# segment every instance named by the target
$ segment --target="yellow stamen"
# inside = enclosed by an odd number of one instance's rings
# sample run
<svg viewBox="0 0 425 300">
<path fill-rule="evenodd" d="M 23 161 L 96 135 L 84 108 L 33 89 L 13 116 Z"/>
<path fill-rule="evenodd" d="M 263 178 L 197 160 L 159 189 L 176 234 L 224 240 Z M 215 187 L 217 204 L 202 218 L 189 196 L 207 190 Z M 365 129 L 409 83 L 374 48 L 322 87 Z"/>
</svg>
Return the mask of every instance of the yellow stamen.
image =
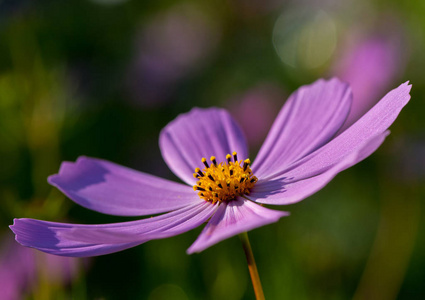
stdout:
<svg viewBox="0 0 425 300">
<path fill-rule="evenodd" d="M 206 159 L 202 158 L 202 162 L 206 167 L 202 170 L 196 167 L 194 177 L 198 179 L 197 184 L 193 187 L 195 191 L 200 191 L 198 194 L 200 198 L 213 203 L 222 202 L 227 202 L 236 199 L 236 197 L 248 194 L 258 180 L 253 174 L 250 165 L 250 160 L 246 159 L 243 161 L 237 161 L 237 153 L 233 151 L 232 155 L 228 154 L 226 156 L 227 162 L 222 162 L 217 165 L 216 156 L 211 156 L 212 165 L 209 166 Z M 233 155 L 234 162 L 231 161 Z"/>
</svg>

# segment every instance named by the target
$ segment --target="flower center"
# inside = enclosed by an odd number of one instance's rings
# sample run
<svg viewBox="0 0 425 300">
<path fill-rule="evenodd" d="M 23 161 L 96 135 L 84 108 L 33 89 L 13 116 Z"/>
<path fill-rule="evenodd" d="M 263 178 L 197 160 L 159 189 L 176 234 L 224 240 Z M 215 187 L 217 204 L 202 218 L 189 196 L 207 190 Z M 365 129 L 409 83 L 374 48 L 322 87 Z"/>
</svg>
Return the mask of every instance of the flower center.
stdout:
<svg viewBox="0 0 425 300">
<path fill-rule="evenodd" d="M 203 170 L 196 168 L 193 176 L 198 179 L 197 184 L 193 186 L 194 191 L 199 191 L 200 198 L 213 203 L 226 201 L 225 202 L 233 200 L 238 196 L 250 193 L 250 189 L 254 186 L 258 179 L 254 176 L 250 167 L 250 160 L 248 159 L 238 161 L 236 152 L 232 152 L 233 155 L 227 154 L 226 156 L 227 162 L 222 162 L 218 164 L 214 155 L 210 159 L 212 164 L 208 165 L 206 158 L 202 158 L 202 161 L 205 166 Z"/>
</svg>

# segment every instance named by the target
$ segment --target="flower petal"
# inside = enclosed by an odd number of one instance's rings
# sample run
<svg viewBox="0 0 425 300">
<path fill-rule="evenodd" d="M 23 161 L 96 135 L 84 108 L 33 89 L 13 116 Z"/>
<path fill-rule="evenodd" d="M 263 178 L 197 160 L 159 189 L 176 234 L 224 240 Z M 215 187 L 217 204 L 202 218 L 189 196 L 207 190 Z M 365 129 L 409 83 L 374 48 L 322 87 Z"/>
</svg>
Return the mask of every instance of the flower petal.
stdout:
<svg viewBox="0 0 425 300">
<path fill-rule="evenodd" d="M 56 187 L 71 199 L 80 205 L 93 210 L 107 214 L 127 216 L 136 216 L 160 213 L 180 208 L 194 202 L 199 201 L 199 197 L 193 191 L 191 187 L 163 179 L 137 171 L 103 160 L 85 157 L 80 157 L 75 163 L 67 162 L 62 163 L 59 173 L 51 176 L 48 179 L 49 183 Z"/>
<path fill-rule="evenodd" d="M 253 170 L 257 177 L 261 177 L 268 174 L 280 171 L 291 163 L 309 154 L 329 141 L 335 134 L 343 124 L 349 112 L 351 104 L 352 96 L 351 91 L 348 85 L 335 78 L 328 81 L 323 80 L 319 80 L 312 84 L 300 88 L 292 94 L 281 110 L 272 127 L 258 155 L 253 164 Z"/>
<path fill-rule="evenodd" d="M 367 113 L 349 128 L 328 143 L 309 155 L 294 163 L 290 166 L 276 173 L 270 172 L 261 179 L 274 179 L 282 177 L 293 178 L 299 180 L 311 177 L 317 175 L 326 171 L 345 159 L 350 154 L 361 150 L 370 140 L 386 131 L 395 120 L 403 107 L 407 104 L 410 98 L 409 94 L 411 87 L 407 82 L 390 92 Z"/>
<path fill-rule="evenodd" d="M 75 224 L 70 224 L 49 222 L 32 219 L 15 219 L 14 224 L 10 227 L 16 236 L 16 241 L 25 246 L 37 249 L 44 252 L 57 255 L 75 257 L 84 257 L 100 255 L 116 252 L 141 244 L 137 242 L 122 244 L 112 244 L 106 243 L 102 244 L 86 243 L 65 239 L 60 237 L 60 233 L 75 227 Z M 89 228 L 97 225 L 84 225 Z"/>
<path fill-rule="evenodd" d="M 236 151 L 240 159 L 244 159 L 248 157 L 248 152 L 245 138 L 240 128 L 226 110 L 215 108 L 204 109 L 194 108 L 188 113 L 179 116 L 162 130 L 159 142 L 162 155 L 167 164 L 174 173 L 185 182 L 191 185 L 196 184 L 196 179 L 192 176 L 196 167 L 203 168 L 201 160 L 204 157 L 208 159 L 212 156 L 216 157 L 218 162 L 226 161 L 225 156 L 230 153 Z"/>
<path fill-rule="evenodd" d="M 10 226 L 16 236 L 16 240 L 23 245 L 34 248 L 47 253 L 64 256 L 83 257 L 101 255 L 119 251 L 138 245 L 150 240 L 164 238 L 180 234 L 196 227 L 208 220 L 217 208 L 217 206 L 205 201 L 200 201 L 198 204 L 189 206 L 170 213 L 155 217 L 136 221 L 120 223 L 96 225 L 89 225 L 58 223 L 31 219 L 14 219 L 14 225 Z"/>
<path fill-rule="evenodd" d="M 277 179 L 259 181 L 247 197 L 253 201 L 264 204 L 281 205 L 291 204 L 302 200 L 313 194 L 324 187 L 329 182 L 340 172 L 350 167 L 364 159 L 374 152 L 383 142 L 389 132 L 387 131 L 373 138 L 360 149 L 346 157 L 346 158 L 326 171 L 316 176 L 304 179 L 298 180 L 294 177 L 285 177 Z"/>
<path fill-rule="evenodd" d="M 281 217 L 290 215 L 289 213 L 280 211 L 272 210 L 263 207 L 245 199 L 240 198 L 227 204 L 222 203 L 216 212 L 203 230 L 200 235 L 187 251 L 188 255 L 195 252 L 200 252 L 213 245 L 223 240 L 243 232 L 251 230 L 258 227 L 278 221 Z"/>
</svg>

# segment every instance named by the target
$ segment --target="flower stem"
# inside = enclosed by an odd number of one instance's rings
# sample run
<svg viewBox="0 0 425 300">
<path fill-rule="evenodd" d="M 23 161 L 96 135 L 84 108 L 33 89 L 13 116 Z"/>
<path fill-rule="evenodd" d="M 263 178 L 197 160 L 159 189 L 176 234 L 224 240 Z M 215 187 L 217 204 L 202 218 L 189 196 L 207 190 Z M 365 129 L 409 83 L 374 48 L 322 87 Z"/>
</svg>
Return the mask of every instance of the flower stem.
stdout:
<svg viewBox="0 0 425 300">
<path fill-rule="evenodd" d="M 256 297 L 257 300 L 263 300 L 265 299 L 257 268 L 248 236 L 247 232 L 246 232 L 239 234 L 239 235 L 246 257 L 251 278 L 254 290 Z"/>
</svg>

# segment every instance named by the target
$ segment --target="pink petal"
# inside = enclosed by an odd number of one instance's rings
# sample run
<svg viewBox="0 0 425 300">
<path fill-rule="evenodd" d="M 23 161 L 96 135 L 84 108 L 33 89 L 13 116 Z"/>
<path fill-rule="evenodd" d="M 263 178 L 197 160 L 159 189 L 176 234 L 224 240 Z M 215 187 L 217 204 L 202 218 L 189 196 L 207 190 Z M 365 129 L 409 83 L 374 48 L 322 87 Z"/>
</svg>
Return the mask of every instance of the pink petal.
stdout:
<svg viewBox="0 0 425 300">
<path fill-rule="evenodd" d="M 409 92 L 412 86 L 405 83 L 390 92 L 367 113 L 349 128 L 325 145 L 311 154 L 296 162 L 287 168 L 275 173 L 270 172 L 261 179 L 270 179 L 283 177 L 292 178 L 299 180 L 314 176 L 324 172 L 342 161 L 350 154 L 361 150 L 370 140 L 386 131 L 395 120 L 403 107 L 407 104 L 410 98 Z"/>
<path fill-rule="evenodd" d="M 196 180 L 193 176 L 195 168 L 204 168 L 201 160 L 204 156 L 209 162 L 210 156 L 215 156 L 218 162 L 226 161 L 225 156 L 235 150 L 238 154 L 239 159 L 244 159 L 248 157 L 247 145 L 243 134 L 239 127 L 227 111 L 216 108 L 203 109 L 195 108 L 188 113 L 179 116 L 162 130 L 159 143 L 163 157 L 170 168 L 175 174 L 185 182 L 191 185 L 195 184 Z"/>
<path fill-rule="evenodd" d="M 348 85 L 334 78 L 328 81 L 319 80 L 312 84 L 300 88 L 294 93 L 291 96 L 281 110 L 272 127 L 253 165 L 253 170 L 257 177 L 261 177 L 265 175 L 280 171 L 291 163 L 309 154 L 330 140 L 343 124 L 349 112 L 352 97 L 350 89 Z"/>
<path fill-rule="evenodd" d="M 160 213 L 180 208 L 194 202 L 199 201 L 199 197 L 193 191 L 191 187 L 173 182 L 140 172 L 103 160 L 85 157 L 80 157 L 75 163 L 69 162 L 62 163 L 59 173 L 51 176 L 48 179 L 49 183 L 55 186 L 71 199 L 80 205 L 93 210 L 107 214 L 129 216 L 136 216 Z"/>
<path fill-rule="evenodd" d="M 306 179 L 296 180 L 296 177 L 286 177 L 275 179 L 259 181 L 247 197 L 253 201 L 260 203 L 276 205 L 285 205 L 294 203 L 302 200 L 313 194 L 324 187 L 329 182 L 340 172 L 350 167 L 364 159 L 374 152 L 383 142 L 389 132 L 386 132 L 373 138 L 360 149 L 357 151 L 349 155 L 343 160 L 321 174 Z"/>
<path fill-rule="evenodd" d="M 209 219 L 216 209 L 217 206 L 205 201 L 200 201 L 198 204 L 192 205 L 167 214 L 151 218 L 136 221 L 120 223 L 96 225 L 85 225 L 50 222 L 31 219 L 15 219 L 14 223 L 11 227 L 16 236 L 16 240 L 24 246 L 35 248 L 41 251 L 62 256 L 72 256 L 81 257 L 101 255 L 119 251 L 138 245 L 153 239 L 157 239 L 169 237 L 183 233 L 200 225 Z"/>
<path fill-rule="evenodd" d="M 188 255 L 195 252 L 200 252 L 213 245 L 223 240 L 243 232 L 275 222 L 277 222 L 281 217 L 290 215 L 289 213 L 268 209 L 242 198 L 229 202 L 228 204 L 222 203 L 219 207 L 217 211 L 205 227 L 198 238 L 187 251 Z"/>
</svg>

